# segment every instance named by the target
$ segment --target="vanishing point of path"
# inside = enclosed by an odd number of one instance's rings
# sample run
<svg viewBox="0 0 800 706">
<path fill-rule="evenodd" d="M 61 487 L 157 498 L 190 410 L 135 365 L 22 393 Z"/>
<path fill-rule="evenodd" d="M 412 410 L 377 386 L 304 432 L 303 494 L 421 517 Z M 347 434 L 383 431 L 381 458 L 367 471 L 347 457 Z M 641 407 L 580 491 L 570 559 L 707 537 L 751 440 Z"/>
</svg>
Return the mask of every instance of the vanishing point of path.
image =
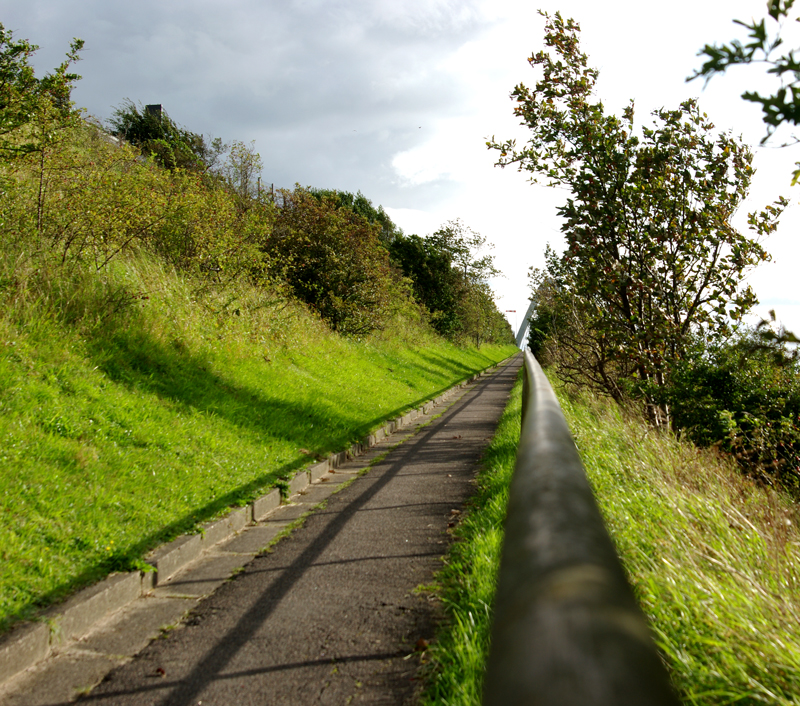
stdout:
<svg viewBox="0 0 800 706">
<path fill-rule="evenodd" d="M 373 465 L 369 472 L 327 499 L 326 504 L 306 517 L 304 524 L 254 560 L 195 607 L 183 624 L 150 643 L 137 657 L 117 669 L 79 702 L 100 706 L 123 705 L 203 706 L 287 704 L 408 704 L 416 697 L 420 647 L 433 637 L 438 610 L 425 593 L 414 588 L 431 582 L 448 547 L 448 530 L 471 491 L 482 453 L 494 432 L 521 363 L 520 355 L 491 375 L 481 379 L 439 417 L 426 426 L 412 425 L 404 433 L 411 436 Z M 340 472 L 346 473 L 369 462 L 369 453 L 345 465 Z"/>
</svg>

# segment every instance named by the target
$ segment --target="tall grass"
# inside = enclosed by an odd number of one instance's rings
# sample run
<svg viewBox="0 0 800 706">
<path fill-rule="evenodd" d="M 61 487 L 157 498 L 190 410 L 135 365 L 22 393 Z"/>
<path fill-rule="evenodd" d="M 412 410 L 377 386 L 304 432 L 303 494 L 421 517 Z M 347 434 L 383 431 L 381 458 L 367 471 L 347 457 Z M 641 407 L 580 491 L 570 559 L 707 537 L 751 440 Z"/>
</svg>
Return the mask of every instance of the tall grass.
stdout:
<svg viewBox="0 0 800 706">
<path fill-rule="evenodd" d="M 731 459 L 700 450 L 669 435 L 658 433 L 605 402 L 589 399 L 571 399 L 562 395 L 562 403 L 607 523 L 670 670 L 674 685 L 688 704 L 800 704 L 800 538 L 798 509 L 789 499 L 742 476 Z"/>
<path fill-rule="evenodd" d="M 661 433 L 611 403 L 588 396 L 570 396 L 557 389 L 559 397 L 610 532 L 669 669 L 674 686 L 686 704 L 800 704 L 800 513 L 789 499 L 742 476 L 732 460 Z M 470 513 L 457 531 L 458 540 L 440 576 L 440 590 L 447 616 L 441 634 L 430 650 L 431 662 L 426 704 L 478 704 L 489 635 L 490 613 L 499 556 L 506 494 L 514 459 L 508 432 L 513 422 L 505 417 L 486 463 Z M 505 415 L 519 415 L 519 404 L 515 395 Z"/>
<path fill-rule="evenodd" d="M 515 352 L 513 347 L 456 348 L 433 336 L 418 322 L 400 320 L 379 335 L 358 341 L 337 336 L 307 311 L 276 292 L 235 283 L 218 290 L 145 254 L 119 257 L 98 273 L 55 268 L 46 254 L 6 261 L 0 275 L 0 499 L 0 629 L 111 570 L 135 567 L 150 548 L 235 504 L 242 504 L 321 455 L 348 445 L 382 423 L 475 372 Z"/>
</svg>

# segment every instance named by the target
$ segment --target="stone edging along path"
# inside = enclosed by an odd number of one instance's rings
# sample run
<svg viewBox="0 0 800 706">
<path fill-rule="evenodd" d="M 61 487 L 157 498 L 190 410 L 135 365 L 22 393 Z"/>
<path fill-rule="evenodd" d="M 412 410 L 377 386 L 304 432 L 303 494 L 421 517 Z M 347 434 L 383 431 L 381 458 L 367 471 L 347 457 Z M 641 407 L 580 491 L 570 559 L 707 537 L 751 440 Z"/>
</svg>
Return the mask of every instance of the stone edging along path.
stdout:
<svg viewBox="0 0 800 706">
<path fill-rule="evenodd" d="M 20 623 L 0 639 L 0 686 L 26 670 L 45 660 L 54 650 L 62 648 L 86 635 L 93 627 L 121 609 L 165 583 L 178 572 L 199 559 L 211 548 L 243 530 L 248 525 L 262 521 L 282 505 L 280 490 L 276 488 L 246 506 L 232 509 L 226 516 L 202 525 L 200 533 L 184 535 L 152 551 L 145 561 L 154 567 L 154 571 L 137 571 L 114 574 L 96 584 L 79 591 L 64 602 L 42 611 L 38 620 Z M 446 402 L 467 385 L 507 363 L 509 358 L 474 375 L 416 409 L 388 422 L 363 440 L 297 473 L 287 486 L 286 503 L 347 460 L 358 456 L 423 415 Z"/>
</svg>

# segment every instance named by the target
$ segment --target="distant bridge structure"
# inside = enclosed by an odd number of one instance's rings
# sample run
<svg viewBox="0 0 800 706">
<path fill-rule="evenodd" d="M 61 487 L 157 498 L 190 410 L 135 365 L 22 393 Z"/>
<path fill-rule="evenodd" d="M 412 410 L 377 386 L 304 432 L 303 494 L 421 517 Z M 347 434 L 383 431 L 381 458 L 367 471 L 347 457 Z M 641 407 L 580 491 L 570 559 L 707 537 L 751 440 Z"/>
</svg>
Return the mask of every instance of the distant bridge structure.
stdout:
<svg viewBox="0 0 800 706">
<path fill-rule="evenodd" d="M 516 336 L 516 344 L 519 348 L 524 350 L 526 346 L 522 344 L 525 340 L 530 324 L 530 318 L 532 315 L 535 307 L 534 302 L 531 302 L 521 324 Z"/>
</svg>

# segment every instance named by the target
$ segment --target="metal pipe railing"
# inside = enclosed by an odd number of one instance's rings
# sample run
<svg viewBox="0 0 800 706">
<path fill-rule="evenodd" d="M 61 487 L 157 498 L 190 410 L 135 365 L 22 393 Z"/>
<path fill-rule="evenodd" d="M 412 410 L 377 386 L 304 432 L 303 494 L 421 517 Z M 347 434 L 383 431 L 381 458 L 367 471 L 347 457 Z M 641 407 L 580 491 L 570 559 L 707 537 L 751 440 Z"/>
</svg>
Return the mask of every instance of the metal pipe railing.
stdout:
<svg viewBox="0 0 800 706">
<path fill-rule="evenodd" d="M 676 705 L 680 703 L 669 685 L 668 676 L 655 647 L 645 619 L 635 599 L 591 491 L 573 439 L 552 388 L 534 357 L 526 351 L 525 358 L 522 429 L 510 494 L 494 612 L 494 624 L 483 699 L 485 706 L 533 705 L 552 706 L 612 706 Z"/>
</svg>

